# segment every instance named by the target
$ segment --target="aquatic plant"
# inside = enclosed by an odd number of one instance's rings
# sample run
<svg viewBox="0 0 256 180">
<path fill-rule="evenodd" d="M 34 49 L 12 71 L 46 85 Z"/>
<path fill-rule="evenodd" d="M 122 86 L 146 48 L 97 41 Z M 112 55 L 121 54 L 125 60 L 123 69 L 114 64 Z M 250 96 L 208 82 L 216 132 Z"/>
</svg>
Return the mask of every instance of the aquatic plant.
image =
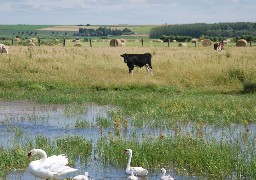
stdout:
<svg viewBox="0 0 256 180">
<path fill-rule="evenodd" d="M 140 165 L 146 167 L 151 170 L 158 169 L 161 167 L 169 167 L 173 169 L 179 174 L 200 176 L 205 177 L 223 179 L 228 178 L 236 172 L 236 178 L 241 176 L 248 177 L 255 177 L 255 159 L 251 159 L 248 164 L 248 157 L 241 156 L 241 150 L 239 144 L 227 143 L 219 143 L 216 141 L 205 141 L 201 139 L 181 136 L 175 138 L 171 137 L 165 137 L 161 134 L 158 138 L 143 139 L 145 140 L 140 143 L 134 139 L 122 140 L 119 138 L 113 138 L 108 141 L 104 139 L 98 143 L 99 149 L 98 153 L 100 158 L 104 164 L 124 168 L 127 162 L 126 156 L 122 155 L 125 148 L 130 148 L 134 151 L 132 162 L 133 166 Z"/>
</svg>

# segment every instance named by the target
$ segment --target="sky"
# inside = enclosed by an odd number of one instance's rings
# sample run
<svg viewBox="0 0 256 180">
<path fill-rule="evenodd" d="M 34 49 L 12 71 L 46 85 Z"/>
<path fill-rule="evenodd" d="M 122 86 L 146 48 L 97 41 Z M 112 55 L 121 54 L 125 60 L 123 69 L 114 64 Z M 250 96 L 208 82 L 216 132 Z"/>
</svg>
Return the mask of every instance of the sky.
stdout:
<svg viewBox="0 0 256 180">
<path fill-rule="evenodd" d="M 137 25 L 149 25 L 172 24 L 206 23 L 233 22 L 256 22 L 256 0 L 0 0 L 0 24 L 18 24 L 41 25 L 76 25 L 80 24 L 103 25 L 116 25 L 120 24 Z"/>
</svg>

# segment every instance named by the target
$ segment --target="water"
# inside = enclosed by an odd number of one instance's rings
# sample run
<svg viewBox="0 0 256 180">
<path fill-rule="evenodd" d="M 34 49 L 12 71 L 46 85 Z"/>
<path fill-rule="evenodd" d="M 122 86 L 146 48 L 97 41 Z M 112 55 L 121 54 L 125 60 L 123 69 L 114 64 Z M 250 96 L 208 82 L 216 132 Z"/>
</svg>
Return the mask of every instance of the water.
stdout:
<svg viewBox="0 0 256 180">
<path fill-rule="evenodd" d="M 23 135 L 18 139 L 21 143 L 32 139 L 40 134 L 50 139 L 73 135 L 77 135 L 85 137 L 88 140 L 92 140 L 94 145 L 100 137 L 99 127 L 97 127 L 97 119 L 102 118 L 111 118 L 111 111 L 117 110 L 117 107 L 105 106 L 100 106 L 95 104 L 79 105 L 45 105 L 22 101 L 18 101 L 14 102 L 0 102 L 0 144 L 4 147 L 12 147 L 14 139 L 16 139 L 17 134 L 21 133 Z M 241 139 L 241 133 L 248 131 L 248 140 L 253 139 L 256 127 L 254 124 L 246 127 L 241 125 L 230 125 L 230 127 L 217 127 L 210 125 L 203 125 L 198 129 L 194 123 L 190 123 L 186 124 L 176 124 L 181 134 L 185 135 L 189 132 L 192 136 L 196 136 L 199 130 L 203 137 L 207 140 L 214 138 L 218 141 L 226 141 L 241 142 L 241 146 L 243 146 L 243 140 Z M 103 179 L 115 179 L 119 180 L 128 178 L 124 171 L 125 169 L 102 165 L 99 161 L 92 159 L 86 164 L 76 163 L 76 167 L 80 171 L 70 174 L 70 178 L 78 174 L 84 174 L 85 171 L 88 171 L 91 178 L 96 180 Z M 129 138 L 134 132 L 138 134 L 139 140 L 145 134 L 157 137 L 161 133 L 167 136 L 174 136 L 176 130 L 168 128 L 154 128 L 156 129 L 146 128 L 148 124 L 144 124 L 144 129 L 129 126 L 128 131 L 122 132 L 121 136 L 124 138 Z M 7 180 L 38 180 L 34 177 L 28 172 L 23 170 L 14 170 L 8 175 Z M 170 169 L 166 170 L 176 179 L 202 179 L 202 177 L 179 176 Z M 87 128 L 76 128 L 75 125 L 77 120 L 85 120 L 90 123 L 91 126 Z M 149 172 L 149 173 L 146 179 L 160 179 L 160 171 L 158 172 Z M 108 132 L 113 131 L 112 127 L 104 129 L 105 136 L 107 136 Z"/>
</svg>

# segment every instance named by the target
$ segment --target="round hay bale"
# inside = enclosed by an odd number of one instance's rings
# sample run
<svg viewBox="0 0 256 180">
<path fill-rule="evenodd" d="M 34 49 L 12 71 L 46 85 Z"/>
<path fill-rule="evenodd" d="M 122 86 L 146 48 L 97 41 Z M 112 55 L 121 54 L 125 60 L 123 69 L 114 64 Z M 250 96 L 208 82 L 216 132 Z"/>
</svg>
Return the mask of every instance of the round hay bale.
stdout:
<svg viewBox="0 0 256 180">
<path fill-rule="evenodd" d="M 172 40 L 171 42 L 178 42 L 176 40 Z"/>
<path fill-rule="evenodd" d="M 122 43 L 124 43 L 128 41 L 125 39 L 120 39 Z"/>
<path fill-rule="evenodd" d="M 213 45 L 212 44 L 211 40 L 209 39 L 204 39 L 202 42 L 202 45 L 205 47 Z"/>
<path fill-rule="evenodd" d="M 197 39 L 192 39 L 192 43 L 197 43 Z"/>
<path fill-rule="evenodd" d="M 82 44 L 79 42 L 77 42 L 73 45 L 76 47 L 82 47 Z"/>
<path fill-rule="evenodd" d="M 29 38 L 33 41 L 31 42 L 36 42 L 36 38 Z"/>
<path fill-rule="evenodd" d="M 227 40 L 223 40 L 223 44 L 228 44 L 228 41 Z"/>
<path fill-rule="evenodd" d="M 179 42 L 178 47 L 187 47 L 187 44 L 185 43 L 180 43 Z"/>
<path fill-rule="evenodd" d="M 237 47 L 246 47 L 247 45 L 247 41 L 245 39 L 241 39 L 237 41 L 236 44 Z"/>
<path fill-rule="evenodd" d="M 110 42 L 110 46 L 113 47 L 122 46 L 122 43 L 120 39 L 112 39 Z"/>
<path fill-rule="evenodd" d="M 14 38 L 15 43 L 16 42 L 20 42 L 22 40 L 19 38 Z"/>
<path fill-rule="evenodd" d="M 34 41 L 32 39 L 28 39 L 27 42 L 28 43 L 32 43 Z"/>
<path fill-rule="evenodd" d="M 163 43 L 163 40 L 159 39 L 153 39 L 153 42 Z"/>
<path fill-rule="evenodd" d="M 36 45 L 32 42 L 31 42 L 26 45 L 28 46 L 34 46 Z"/>
<path fill-rule="evenodd" d="M 226 39 L 227 43 L 231 43 L 233 40 L 232 38 L 228 38 Z"/>
</svg>

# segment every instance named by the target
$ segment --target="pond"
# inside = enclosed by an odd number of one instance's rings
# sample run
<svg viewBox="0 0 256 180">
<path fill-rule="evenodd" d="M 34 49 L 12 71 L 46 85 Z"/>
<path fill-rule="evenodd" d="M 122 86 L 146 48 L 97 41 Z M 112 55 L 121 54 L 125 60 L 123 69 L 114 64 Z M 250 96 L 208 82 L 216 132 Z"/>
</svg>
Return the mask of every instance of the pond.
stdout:
<svg viewBox="0 0 256 180">
<path fill-rule="evenodd" d="M 17 141 L 17 134 L 19 135 L 18 140 L 21 143 L 33 138 L 39 135 L 43 135 L 50 139 L 51 139 L 73 135 L 84 136 L 87 140 L 91 140 L 94 146 L 102 135 L 99 127 L 97 123 L 100 119 L 111 119 L 113 115 L 112 111 L 118 111 L 118 107 L 106 106 L 100 106 L 96 104 L 76 105 L 45 105 L 33 103 L 25 101 L 17 101 L 13 102 L 0 102 L 0 145 L 7 148 L 12 148 L 15 138 Z M 204 139 L 214 138 L 218 141 L 228 141 L 241 142 L 241 146 L 244 145 L 241 134 L 247 132 L 248 132 L 247 141 L 254 140 L 255 136 L 254 136 L 256 127 L 254 124 L 245 126 L 241 125 L 230 125 L 227 127 L 218 127 L 211 125 L 203 125 L 199 129 Z M 124 169 L 104 165 L 99 161 L 93 158 L 86 164 L 75 163 L 79 171 L 71 174 L 68 176 L 72 177 L 78 174 L 84 174 L 85 171 L 88 171 L 91 178 L 96 180 L 103 179 L 127 179 Z M 121 138 L 128 138 L 135 133 L 140 137 L 144 134 L 149 134 L 152 136 L 159 136 L 160 133 L 170 136 L 175 136 L 175 128 L 148 128 L 147 124 L 143 124 L 143 128 L 133 126 L 130 122 L 129 117 L 127 117 L 129 127 L 126 131 L 121 133 Z M 22 180 L 33 180 L 37 179 L 25 170 L 14 170 L 9 173 L 7 177 L 8 180 L 13 180 L 17 179 Z M 176 123 L 178 128 L 179 128 L 181 133 L 185 135 L 189 132 L 194 137 L 198 131 L 198 124 L 191 123 L 183 124 Z M 167 169 L 167 172 L 177 179 L 202 179 L 202 177 L 190 176 L 184 176 L 176 174 L 172 169 Z M 160 171 L 158 172 L 149 172 L 149 173 L 146 179 L 160 179 Z M 77 127 L 77 122 L 86 121 L 89 126 L 83 127 Z M 103 132 L 106 137 L 109 131 L 113 131 L 113 127 L 106 127 Z"/>
</svg>

